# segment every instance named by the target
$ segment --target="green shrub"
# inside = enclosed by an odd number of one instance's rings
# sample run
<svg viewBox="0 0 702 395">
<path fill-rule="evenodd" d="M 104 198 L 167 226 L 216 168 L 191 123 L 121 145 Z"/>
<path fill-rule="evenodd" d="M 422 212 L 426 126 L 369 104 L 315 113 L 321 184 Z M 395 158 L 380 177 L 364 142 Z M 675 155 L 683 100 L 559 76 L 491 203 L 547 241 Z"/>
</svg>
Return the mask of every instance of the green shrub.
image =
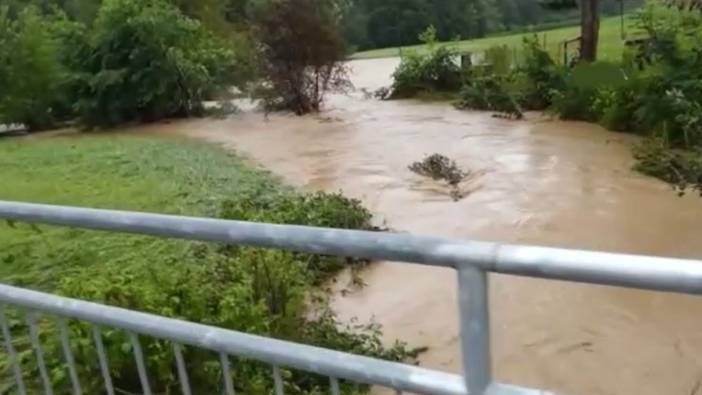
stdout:
<svg viewBox="0 0 702 395">
<path fill-rule="evenodd" d="M 0 273 L 9 284 L 267 336 L 396 360 L 411 356 L 401 344 L 383 348 L 376 325 L 341 324 L 328 310 L 328 294 L 316 285 L 341 268 L 358 262 L 337 258 L 281 251 L 45 226 L 38 227 L 0 222 Z M 358 202 L 336 194 L 304 194 L 281 185 L 273 176 L 252 168 L 222 149 L 187 140 L 86 136 L 82 138 L 37 139 L 30 142 L 7 141 L 0 145 L 0 165 L 7 170 L 0 193 L 5 200 L 40 199 L 44 202 L 144 211 L 371 230 L 370 215 Z M 126 393 L 141 393 L 128 338 L 123 331 L 105 328 L 103 335 L 115 385 Z M 154 393 L 179 393 L 171 345 L 144 335 L 141 340 Z M 71 321 L 71 339 L 85 394 L 102 394 L 101 376 L 89 326 Z M 221 370 L 216 353 L 185 347 L 185 357 L 194 393 L 221 393 Z M 273 392 L 270 366 L 232 357 L 232 372 L 238 394 L 265 394 Z M 40 324 L 42 344 L 56 394 L 70 394 L 70 384 L 53 320 L 47 319 Z M 328 378 L 295 371 L 284 371 L 287 394 L 329 394 Z M 24 317 L 15 313 L 11 318 L 14 339 L 23 359 L 24 373 L 36 372 L 36 362 L 29 345 Z M 42 392 L 38 374 L 26 374 L 31 394 Z M 365 387 L 344 382 L 343 394 L 360 393 Z M 6 355 L 0 353 L 0 376 L 9 377 Z"/>
<path fill-rule="evenodd" d="M 607 88 L 599 88 L 595 94 L 593 105 L 593 112 L 599 115 L 599 123 L 609 130 L 620 131 L 628 131 L 635 130 L 636 121 L 635 117 L 636 103 L 635 94 L 633 90 L 628 87 L 623 87 L 619 89 Z"/>
<path fill-rule="evenodd" d="M 410 354 L 401 343 L 388 350 L 381 345 L 378 328 L 372 325 L 345 329 L 328 309 L 323 295 L 311 288 L 346 266 L 347 260 L 339 258 L 282 251 L 191 243 L 185 255 L 167 259 L 159 265 L 135 266 L 110 265 L 82 271 L 61 280 L 59 290 L 65 295 L 236 330 L 396 360 L 407 358 Z M 311 194 L 282 193 L 224 201 L 220 210 L 220 218 L 354 229 L 370 229 L 370 214 L 355 200 L 348 199 L 339 194 Z M 104 332 L 104 340 L 116 386 L 132 394 L 140 391 L 134 366 L 132 350 L 125 332 L 109 330 Z M 163 341 L 142 337 L 142 345 L 147 356 L 147 366 L 152 375 L 151 388 L 157 392 L 177 391 L 178 385 L 171 348 Z M 214 354 L 201 350 L 186 348 L 185 357 L 192 386 L 199 392 L 214 393 L 219 391 L 222 372 Z M 236 380 L 236 391 L 243 393 L 266 393 L 272 386 L 270 366 L 232 357 L 232 374 L 247 380 Z M 91 343 L 83 343 L 92 336 L 87 326 L 76 322 L 72 328 L 77 347 L 76 356 L 84 377 L 95 377 L 83 386 L 97 392 L 102 384 L 95 362 L 95 352 Z M 328 379 L 298 372 L 287 372 L 286 394 L 309 394 L 317 388 L 325 389 L 328 385 Z M 317 301 L 318 314 L 311 314 L 306 300 L 311 294 Z M 64 368 L 59 359 L 52 366 L 57 375 Z M 347 384 L 349 391 L 365 387 Z M 52 347 L 59 347 L 47 338 Z"/>
<path fill-rule="evenodd" d="M 88 126 L 108 126 L 131 121 L 153 121 L 166 117 L 196 115 L 203 111 L 202 102 L 214 86 L 226 79 L 232 62 L 232 54 L 220 40 L 203 28 L 200 23 L 181 14 L 179 10 L 164 0 L 105 0 L 101 7 L 83 50 L 84 57 L 76 60 L 75 70 L 82 83 L 79 92 L 78 110 L 82 121 Z"/>
<path fill-rule="evenodd" d="M 42 16 L 36 8 L 30 6 L 23 9 L 19 14 L 17 20 L 10 20 L 6 7 L 0 7 L 0 123 L 23 123 L 30 131 L 50 128 L 65 115 L 62 110 L 65 99 L 61 88 L 68 75 L 60 61 L 61 53 L 60 41 L 52 34 L 55 22 L 48 17 Z"/>
<path fill-rule="evenodd" d="M 448 47 L 436 45 L 436 31 L 431 25 L 424 33 L 420 34 L 421 41 L 428 45 L 428 54 L 420 54 L 412 52 L 403 57 L 400 64 L 393 74 L 392 98 L 406 98 L 415 96 L 422 92 L 437 92 L 456 91 L 460 85 L 460 69 L 456 62 L 457 53 Z"/>
<path fill-rule="evenodd" d="M 497 46 L 492 46 L 485 50 L 484 55 L 484 62 L 487 67 L 489 67 L 492 72 L 498 75 L 505 76 L 510 73 L 515 65 L 515 60 L 513 55 L 513 51 L 508 45 L 495 45 Z"/>
<path fill-rule="evenodd" d="M 594 122 L 598 120 L 598 116 L 593 109 L 593 106 L 595 98 L 596 90 L 585 89 L 569 86 L 564 91 L 554 91 L 552 95 L 552 105 L 550 110 L 559 115 L 560 118 L 566 120 L 580 120 Z"/>
<path fill-rule="evenodd" d="M 516 94 L 519 102 L 525 109 L 532 110 L 545 110 L 551 103 L 551 96 L 553 91 L 562 89 L 564 84 L 562 68 L 557 65 L 551 57 L 549 53 L 543 46 L 536 35 L 524 38 L 522 50 L 522 58 L 518 65 L 512 78 L 515 82 L 515 86 L 519 87 Z"/>
<path fill-rule="evenodd" d="M 387 349 L 381 345 L 379 328 L 374 325 L 343 326 L 327 307 L 326 295 L 313 287 L 345 267 L 349 261 L 340 258 L 282 251 L 188 242 L 185 250 L 163 251 L 162 260 L 137 265 L 109 264 L 87 266 L 59 280 L 57 292 L 67 296 L 240 331 L 399 361 L 413 356 L 401 343 Z M 370 214 L 357 202 L 336 194 L 303 195 L 291 192 L 283 192 L 250 204 L 250 200 L 242 197 L 222 203 L 221 216 L 227 218 L 370 230 Z M 126 393 L 140 393 L 140 385 L 134 363 L 132 348 L 126 332 L 105 328 L 103 338 L 115 386 Z M 171 347 L 167 342 L 147 337 L 140 337 L 154 393 L 168 393 L 180 391 Z M 84 391 L 99 394 L 103 385 L 92 340 L 91 326 L 72 321 L 70 327 L 75 356 Z M 222 373 L 216 353 L 186 347 L 184 353 L 191 385 L 196 392 L 219 393 Z M 268 365 L 232 356 L 232 376 L 246 379 L 235 380 L 236 392 L 249 394 L 270 392 L 273 385 Z M 52 336 L 53 324 L 45 321 L 42 325 L 42 337 L 54 387 L 59 394 L 68 393 L 69 385 L 58 339 Z M 315 394 L 317 390 L 328 392 L 328 378 L 289 370 L 286 374 L 286 394 Z M 367 387 L 346 383 L 344 393 L 356 393 Z M 96 258 L 75 251 L 71 259 L 89 261 Z M 24 325 L 19 323 L 13 328 L 16 333 L 25 331 Z M 27 358 L 26 364 L 33 365 L 33 359 Z M 30 379 L 30 386 L 39 384 Z"/>
<path fill-rule="evenodd" d="M 282 195 L 272 199 L 268 198 L 260 199 L 254 197 L 244 200 L 225 200 L 219 213 L 220 218 L 250 221 L 267 222 L 347 229 L 373 230 L 371 223 L 371 214 L 361 205 L 360 201 L 347 198 L 340 194 L 330 194 L 322 192 L 317 193 L 289 196 Z M 363 265 L 367 262 L 363 260 L 306 254 L 295 254 L 300 262 L 304 262 L 306 272 L 312 275 L 310 279 L 314 284 L 318 284 L 326 280 L 345 266 L 354 265 Z"/>
<path fill-rule="evenodd" d="M 119 267 L 101 268 L 99 272 L 84 271 L 61 282 L 61 293 L 71 296 L 211 325 L 293 341 L 396 360 L 410 356 L 401 344 L 389 349 L 382 347 L 378 329 L 372 325 L 346 329 L 323 304 L 319 313 L 311 315 L 304 299 L 310 295 L 309 267 L 306 263 L 307 256 L 281 251 L 245 248 L 229 249 L 193 244 L 189 254 L 179 259 L 178 264 L 127 269 Z M 140 386 L 134 366 L 131 346 L 125 332 L 105 329 L 103 337 L 116 388 L 132 393 L 140 393 Z M 153 391 L 157 393 L 177 392 L 179 388 L 171 347 L 163 341 L 142 336 L 141 343 L 145 353 Z M 217 394 L 221 386 L 221 370 L 215 353 L 187 347 L 184 354 L 192 387 L 196 392 Z M 100 392 L 102 382 L 95 361 L 95 350 L 89 341 L 91 334 L 88 325 L 73 322 L 71 329 L 76 346 L 76 361 L 83 370 L 81 375 L 86 393 Z M 232 376 L 243 379 L 235 380 L 236 392 L 245 394 L 266 393 L 273 387 L 270 372 L 270 366 L 232 356 Z M 288 372 L 286 394 L 308 394 L 316 388 L 328 389 L 328 379 L 301 372 Z M 49 362 L 56 377 L 65 368 L 58 358 Z M 58 349 L 59 344 L 47 338 L 48 349 Z M 68 388 L 65 379 L 56 382 L 56 387 Z M 61 352 L 49 353 L 59 358 Z"/>
<path fill-rule="evenodd" d="M 552 103 L 550 110 L 558 114 L 562 119 L 579 120 L 597 122 L 607 110 L 606 106 L 609 99 L 607 95 L 608 90 L 619 89 L 625 84 L 625 77 L 621 68 L 616 65 L 604 62 L 596 62 L 592 63 L 580 63 L 566 76 L 562 90 L 552 90 Z"/>
<path fill-rule="evenodd" d="M 515 57 L 507 47 L 494 47 L 487 50 L 485 54 L 485 65 L 473 67 L 467 72 L 457 107 L 462 108 L 469 108 L 502 112 L 514 118 L 523 118 L 522 109 L 531 110 L 542 110 L 551 104 L 551 96 L 553 92 L 561 89 L 564 83 L 561 69 L 557 66 L 548 53 L 541 45 L 536 36 L 524 39 L 520 58 Z"/>
<path fill-rule="evenodd" d="M 501 77 L 490 73 L 483 75 L 475 72 L 474 77 L 468 79 L 465 83 L 459 94 L 459 98 L 455 106 L 460 109 L 472 109 L 492 111 L 503 113 L 512 118 L 519 119 L 523 117 L 522 111 L 514 96 L 509 89 L 509 83 L 505 77 Z"/>
</svg>

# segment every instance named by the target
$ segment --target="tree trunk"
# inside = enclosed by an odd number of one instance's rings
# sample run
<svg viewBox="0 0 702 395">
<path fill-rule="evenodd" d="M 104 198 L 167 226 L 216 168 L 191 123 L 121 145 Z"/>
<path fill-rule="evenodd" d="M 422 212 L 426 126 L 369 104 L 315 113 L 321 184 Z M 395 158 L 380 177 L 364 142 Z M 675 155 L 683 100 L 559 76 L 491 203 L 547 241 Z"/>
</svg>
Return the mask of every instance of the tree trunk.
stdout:
<svg viewBox="0 0 702 395">
<path fill-rule="evenodd" d="M 586 62 L 591 62 L 596 60 L 599 34 L 599 24 L 600 20 L 599 11 L 599 6 L 600 0 L 580 0 L 581 10 L 581 39 L 580 60 Z"/>
</svg>

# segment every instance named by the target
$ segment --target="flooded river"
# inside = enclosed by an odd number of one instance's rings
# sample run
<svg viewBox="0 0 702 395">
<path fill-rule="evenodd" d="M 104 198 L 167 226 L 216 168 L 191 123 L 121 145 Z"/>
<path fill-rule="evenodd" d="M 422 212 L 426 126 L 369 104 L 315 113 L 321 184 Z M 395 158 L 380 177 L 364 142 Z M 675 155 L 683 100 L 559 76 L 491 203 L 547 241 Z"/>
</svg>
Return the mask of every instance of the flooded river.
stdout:
<svg viewBox="0 0 702 395">
<path fill-rule="evenodd" d="M 693 196 L 677 197 L 665 183 L 631 172 L 630 136 L 611 133 L 589 124 L 555 121 L 533 114 L 525 121 L 498 120 L 486 113 L 457 111 L 445 103 L 404 101 L 382 102 L 365 98 L 360 90 L 345 96 L 331 96 L 328 111 L 319 116 L 301 118 L 275 115 L 266 120 L 260 113 L 244 113 L 222 121 L 198 120 L 169 124 L 168 131 L 213 141 L 231 147 L 294 184 L 313 190 L 339 191 L 362 200 L 379 222 L 399 231 L 436 236 L 694 258 L 702 258 L 702 199 Z M 686 296 L 493 275 L 491 279 L 491 307 L 495 374 L 499 380 L 571 394 L 702 395 L 702 299 Z M 429 347 L 421 357 L 421 365 L 452 371 L 460 370 L 455 277 L 451 270 L 393 263 L 378 263 L 363 273 L 366 287 L 335 298 L 334 305 L 341 318 L 375 319 L 383 325 L 387 339 L 401 338 L 416 347 Z M 468 196 L 454 203 L 445 187 L 412 174 L 406 167 L 412 162 L 438 151 L 474 173 L 460 187 Z M 351 62 L 356 87 L 371 90 L 389 83 L 396 59 Z"/>
</svg>

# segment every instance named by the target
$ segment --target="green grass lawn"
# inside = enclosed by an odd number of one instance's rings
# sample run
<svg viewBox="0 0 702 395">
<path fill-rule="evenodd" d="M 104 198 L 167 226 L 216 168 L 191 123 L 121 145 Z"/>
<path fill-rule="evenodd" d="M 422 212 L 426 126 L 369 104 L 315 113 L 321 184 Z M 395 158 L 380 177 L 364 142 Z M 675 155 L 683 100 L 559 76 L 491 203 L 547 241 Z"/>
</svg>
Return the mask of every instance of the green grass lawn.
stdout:
<svg viewBox="0 0 702 395">
<path fill-rule="evenodd" d="M 76 136 L 56 138 L 21 139 L 10 138 L 0 139 L 0 168 L 2 172 L 0 187 L 0 199 L 32 202 L 201 216 L 215 214 L 218 204 L 226 198 L 241 198 L 255 194 L 276 193 L 281 187 L 272 177 L 248 166 L 232 154 L 213 146 L 188 140 L 178 139 L 102 136 Z M 7 283 L 24 284 L 51 290 L 62 276 L 80 270 L 95 270 L 106 266 L 130 265 L 134 262 L 150 262 L 156 267 L 167 264 L 187 246 L 187 242 L 47 226 L 32 227 L 19 223 L 13 226 L 0 221 L 0 278 Z"/>
<path fill-rule="evenodd" d="M 601 24 L 599 48 L 599 55 L 602 60 L 609 60 L 616 61 L 620 59 L 624 46 L 621 36 L 620 17 L 609 17 L 602 20 Z M 449 45 L 462 52 L 479 52 L 496 45 L 505 45 L 516 48 L 521 46 L 523 37 L 535 34 L 531 32 L 508 35 L 503 35 L 470 40 L 443 43 L 443 45 Z M 562 59 L 561 42 L 579 36 L 579 26 L 570 26 L 537 33 L 541 41 L 545 40 L 550 52 L 558 59 Z M 400 56 L 400 48 L 386 48 L 355 53 L 350 58 L 355 59 L 364 59 Z M 625 18 L 626 31 L 629 36 L 636 34 L 631 18 Z M 422 45 L 403 47 L 403 51 L 410 50 L 425 51 L 426 47 Z"/>
<path fill-rule="evenodd" d="M 0 282 L 207 324 L 395 360 L 409 357 L 403 346 L 380 348 L 379 332 L 361 329 L 349 331 L 327 311 L 326 299 L 314 297 L 316 313 L 310 316 L 306 300 L 322 290 L 317 286 L 343 267 L 364 262 L 340 258 L 179 240 L 4 221 L 0 220 Z M 98 135 L 75 135 L 66 137 L 0 138 L 0 200 L 7 200 L 236 219 L 342 228 L 370 229 L 370 214 L 356 202 L 337 194 L 303 194 L 286 185 L 266 171 L 256 169 L 221 147 L 180 138 L 152 138 L 112 134 Z M 140 388 L 125 332 L 105 329 L 103 339 L 116 387 L 123 393 L 139 393 Z M 154 393 L 177 393 L 178 383 L 173 373 L 173 359 L 170 346 L 151 338 L 141 337 Z M 103 389 L 88 326 L 72 321 L 71 326 L 75 357 L 85 393 L 98 393 Z M 191 385 L 198 393 L 217 393 L 221 379 L 215 353 L 186 348 Z M 41 328 L 46 363 L 50 371 L 54 390 L 61 394 L 71 392 L 52 319 L 42 315 Z M 272 394 L 273 383 L 267 366 L 239 360 L 232 368 L 237 393 Z M 23 354 L 23 369 L 30 394 L 39 393 L 41 389 L 22 313 L 14 308 L 7 311 L 16 347 Z M 297 372 L 287 375 L 292 395 L 316 393 L 312 387 L 328 392 L 328 379 Z M 6 388 L 12 379 L 6 359 L 0 352 L 0 388 Z M 345 383 L 342 394 L 359 393 L 365 386 Z"/>
</svg>

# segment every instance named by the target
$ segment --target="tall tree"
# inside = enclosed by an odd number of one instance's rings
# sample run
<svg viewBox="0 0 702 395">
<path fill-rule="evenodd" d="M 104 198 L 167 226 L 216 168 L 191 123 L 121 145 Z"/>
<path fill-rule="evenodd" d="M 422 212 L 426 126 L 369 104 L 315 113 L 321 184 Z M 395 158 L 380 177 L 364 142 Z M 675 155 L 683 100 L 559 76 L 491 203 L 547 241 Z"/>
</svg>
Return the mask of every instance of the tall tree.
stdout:
<svg viewBox="0 0 702 395">
<path fill-rule="evenodd" d="M 271 0 L 256 11 L 255 24 L 255 32 L 260 48 L 261 71 L 264 79 L 259 89 L 259 93 L 267 110 L 289 110 L 299 115 L 320 111 L 326 92 L 336 90 L 345 90 L 350 84 L 347 77 L 347 70 L 343 62 L 346 54 L 346 49 L 336 12 L 335 4 L 330 0 Z"/>
</svg>

